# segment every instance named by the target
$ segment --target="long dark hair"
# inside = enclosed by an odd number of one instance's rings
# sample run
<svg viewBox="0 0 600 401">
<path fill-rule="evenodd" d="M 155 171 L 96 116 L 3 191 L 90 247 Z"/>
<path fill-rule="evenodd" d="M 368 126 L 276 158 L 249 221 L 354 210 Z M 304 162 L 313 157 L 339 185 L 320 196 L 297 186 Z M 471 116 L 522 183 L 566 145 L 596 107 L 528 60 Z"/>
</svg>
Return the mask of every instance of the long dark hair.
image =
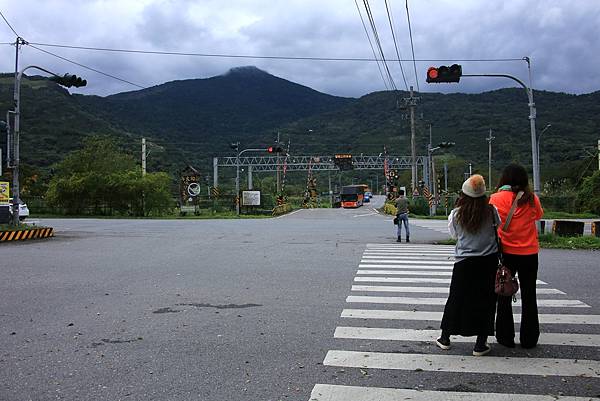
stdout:
<svg viewBox="0 0 600 401">
<path fill-rule="evenodd" d="M 534 197 L 529 185 L 528 175 L 524 167 L 518 164 L 513 163 L 506 166 L 503 171 L 498 183 L 497 190 L 501 187 L 505 185 L 511 186 L 511 190 L 516 193 L 520 191 L 525 193 L 518 202 L 518 206 L 527 203 L 534 205 Z"/>
<path fill-rule="evenodd" d="M 456 203 L 457 210 L 456 215 L 457 223 L 462 226 L 465 231 L 474 234 L 478 232 L 483 225 L 490 221 L 489 219 L 491 215 L 488 197 L 485 195 L 480 197 L 474 198 L 468 196 L 463 193 L 458 199 Z"/>
</svg>

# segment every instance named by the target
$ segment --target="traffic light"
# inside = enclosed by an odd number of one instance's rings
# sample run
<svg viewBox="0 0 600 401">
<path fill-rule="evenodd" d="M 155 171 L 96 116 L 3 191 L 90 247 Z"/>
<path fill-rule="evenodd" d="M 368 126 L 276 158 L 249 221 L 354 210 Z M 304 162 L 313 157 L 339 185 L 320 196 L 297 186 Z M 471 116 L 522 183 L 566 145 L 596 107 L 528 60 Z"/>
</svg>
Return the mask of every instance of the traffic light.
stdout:
<svg viewBox="0 0 600 401">
<path fill-rule="evenodd" d="M 72 87 L 82 87 L 87 85 L 87 80 L 83 79 L 82 78 L 72 74 L 65 74 L 62 76 L 54 76 L 49 78 L 50 80 L 55 82 L 62 86 L 69 88 Z"/>
<path fill-rule="evenodd" d="M 283 152 L 283 148 L 279 145 L 273 145 L 275 146 L 271 146 L 266 149 L 268 153 L 281 153 Z"/>
<path fill-rule="evenodd" d="M 458 83 L 462 74 L 462 69 L 461 65 L 454 64 L 449 67 L 445 66 L 435 67 L 429 67 L 427 71 L 427 77 L 426 82 L 431 83 L 450 83 L 454 82 Z"/>
</svg>

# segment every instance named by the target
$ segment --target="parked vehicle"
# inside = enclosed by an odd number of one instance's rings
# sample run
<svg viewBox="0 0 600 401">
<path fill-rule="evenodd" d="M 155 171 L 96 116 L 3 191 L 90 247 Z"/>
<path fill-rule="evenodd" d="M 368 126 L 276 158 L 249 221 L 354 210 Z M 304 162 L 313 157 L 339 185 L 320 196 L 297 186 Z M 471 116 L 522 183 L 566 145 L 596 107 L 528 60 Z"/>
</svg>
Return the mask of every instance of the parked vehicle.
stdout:
<svg viewBox="0 0 600 401">
<path fill-rule="evenodd" d="M 22 200 L 20 200 L 19 211 L 19 220 L 23 221 L 24 220 L 28 217 L 29 217 L 30 213 L 27 204 Z M 12 214 L 13 206 L 13 198 L 10 198 L 9 200 L 10 210 Z"/>
</svg>

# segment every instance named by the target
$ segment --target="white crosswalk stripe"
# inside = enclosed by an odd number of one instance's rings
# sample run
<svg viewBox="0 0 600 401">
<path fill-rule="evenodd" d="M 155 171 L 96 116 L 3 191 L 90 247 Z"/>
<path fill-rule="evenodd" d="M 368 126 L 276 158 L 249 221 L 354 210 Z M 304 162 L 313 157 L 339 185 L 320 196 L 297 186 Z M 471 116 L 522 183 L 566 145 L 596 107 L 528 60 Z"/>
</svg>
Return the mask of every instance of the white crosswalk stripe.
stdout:
<svg viewBox="0 0 600 401">
<path fill-rule="evenodd" d="M 351 289 L 353 291 L 385 292 L 412 293 L 436 293 L 449 294 L 449 287 L 435 287 L 395 286 L 377 286 L 357 285 L 353 285 Z M 558 289 L 551 288 L 538 288 L 536 291 L 537 294 L 566 294 Z"/>
<path fill-rule="evenodd" d="M 599 398 L 544 395 L 522 394 L 480 393 L 475 394 L 466 392 L 433 391 L 374 387 L 345 386 L 341 385 L 316 384 L 312 392 L 309 401 L 348 401 L 352 400 L 369 401 L 397 401 L 401 400 L 420 401 L 431 401 L 435 400 L 446 401 L 484 400 L 489 401 L 593 401 L 600 400 Z"/>
<path fill-rule="evenodd" d="M 343 309 L 341 316 L 348 324 L 336 327 L 334 338 L 347 341 L 369 340 L 360 347 L 361 351 L 337 349 L 327 351 L 323 366 L 376 370 L 386 370 L 506 375 L 525 375 L 539 377 L 579 377 L 597 381 L 600 377 L 600 360 L 597 356 L 600 345 L 600 334 L 577 334 L 559 331 L 566 325 L 591 328 L 600 326 L 600 315 L 569 313 L 575 309 L 584 311 L 591 306 L 579 300 L 570 298 L 560 289 L 550 288 L 546 282 L 537 279 L 537 291 L 540 323 L 560 330 L 543 330 L 538 341 L 539 346 L 572 347 L 584 347 L 591 350 L 589 359 L 566 359 L 546 357 L 500 356 L 487 355 L 483 357 L 434 353 L 380 352 L 361 348 L 373 341 L 391 342 L 396 341 L 426 343 L 432 344 L 440 334 L 439 330 L 404 327 L 403 322 L 440 322 L 447 296 L 454 263 L 453 246 L 437 246 L 422 244 L 367 244 L 350 290 L 353 294 L 346 297 L 346 303 L 355 307 Z M 309 401 L 393 401 L 405 399 L 428 401 L 434 400 L 539 401 L 567 400 L 571 401 L 600 400 L 599 398 L 528 394 L 496 393 L 476 393 L 438 390 L 432 391 L 330 384 L 315 384 Z M 447 234 L 446 221 L 424 222 L 433 229 L 442 227 Z M 474 338 L 451 336 L 452 343 L 472 343 Z M 542 313 L 547 308 L 564 308 L 566 313 Z M 378 327 L 381 322 L 399 322 L 392 327 Z M 520 323 L 521 315 L 514 312 L 515 323 Z M 521 304 L 519 299 L 513 305 L 519 313 Z M 430 310 L 418 311 L 420 305 L 426 305 Z M 491 344 L 495 338 L 489 338 Z"/>
<path fill-rule="evenodd" d="M 334 334 L 335 338 L 378 340 L 411 341 L 422 341 L 433 342 L 440 334 L 439 330 L 426 330 L 383 328 L 359 327 L 337 327 Z M 544 345 L 560 345 L 583 346 L 593 347 L 600 345 L 600 335 L 588 334 L 560 333 L 541 333 L 538 344 Z M 472 343 L 472 339 L 459 336 L 452 336 L 450 340 L 454 343 L 459 342 L 465 342 Z M 495 338 L 489 338 L 490 343 L 495 342 Z M 517 331 L 516 335 L 518 338 L 519 334 Z"/>
<path fill-rule="evenodd" d="M 431 354 L 424 358 L 422 354 L 395 353 L 332 350 L 327 353 L 323 364 L 332 366 L 366 368 L 406 370 L 420 369 L 424 371 L 449 372 L 489 373 L 500 374 L 562 376 L 571 376 L 600 378 L 600 362 L 591 360 L 556 359 L 552 358 L 497 357 L 489 356 L 482 358 L 466 358 L 462 355 L 439 355 Z"/>
</svg>

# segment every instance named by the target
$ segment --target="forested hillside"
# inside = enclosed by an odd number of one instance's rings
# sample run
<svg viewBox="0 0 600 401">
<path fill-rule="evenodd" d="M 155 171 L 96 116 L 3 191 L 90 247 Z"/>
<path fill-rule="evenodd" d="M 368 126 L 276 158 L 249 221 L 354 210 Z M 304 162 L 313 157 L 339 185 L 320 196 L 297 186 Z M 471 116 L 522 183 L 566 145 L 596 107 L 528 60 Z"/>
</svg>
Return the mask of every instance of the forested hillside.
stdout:
<svg viewBox="0 0 600 401">
<path fill-rule="evenodd" d="M 141 137 L 147 137 L 152 146 L 152 155 L 148 160 L 149 169 L 160 169 L 174 173 L 189 163 L 205 171 L 211 170 L 211 158 L 216 155 L 231 155 L 230 142 L 240 141 L 242 147 L 261 147 L 271 144 L 279 132 L 283 143 L 291 142 L 290 154 L 331 154 L 339 152 L 378 154 L 386 147 L 390 154 L 410 154 L 410 129 L 407 110 L 402 107 L 406 92 L 375 92 L 357 99 L 331 96 L 271 75 L 254 67 L 243 67 L 212 78 L 170 82 L 147 89 L 104 97 L 72 95 L 59 86 L 40 77 L 30 77 L 23 80 L 21 104 L 21 158 L 26 167 L 50 175 L 52 166 L 72 150 L 80 147 L 84 138 L 91 135 L 115 136 L 127 151 L 138 155 Z M 523 89 L 504 89 L 478 94 L 459 94 L 421 93 L 417 112 L 417 151 L 425 155 L 431 123 L 434 147 L 440 141 L 453 141 L 457 144 L 446 153 L 454 157 L 455 164 L 472 163 L 477 170 L 487 171 L 488 148 L 486 138 L 491 127 L 495 139 L 493 143 L 494 171 L 512 160 L 531 165 L 531 146 L 527 99 Z M 592 156 L 600 133 L 600 92 L 581 95 L 535 91 L 538 132 L 551 123 L 542 138 L 540 149 L 543 180 L 565 177 L 574 180 Z M 0 79 L 0 111 L 3 115 L 12 107 L 13 75 L 5 74 Z"/>
</svg>

